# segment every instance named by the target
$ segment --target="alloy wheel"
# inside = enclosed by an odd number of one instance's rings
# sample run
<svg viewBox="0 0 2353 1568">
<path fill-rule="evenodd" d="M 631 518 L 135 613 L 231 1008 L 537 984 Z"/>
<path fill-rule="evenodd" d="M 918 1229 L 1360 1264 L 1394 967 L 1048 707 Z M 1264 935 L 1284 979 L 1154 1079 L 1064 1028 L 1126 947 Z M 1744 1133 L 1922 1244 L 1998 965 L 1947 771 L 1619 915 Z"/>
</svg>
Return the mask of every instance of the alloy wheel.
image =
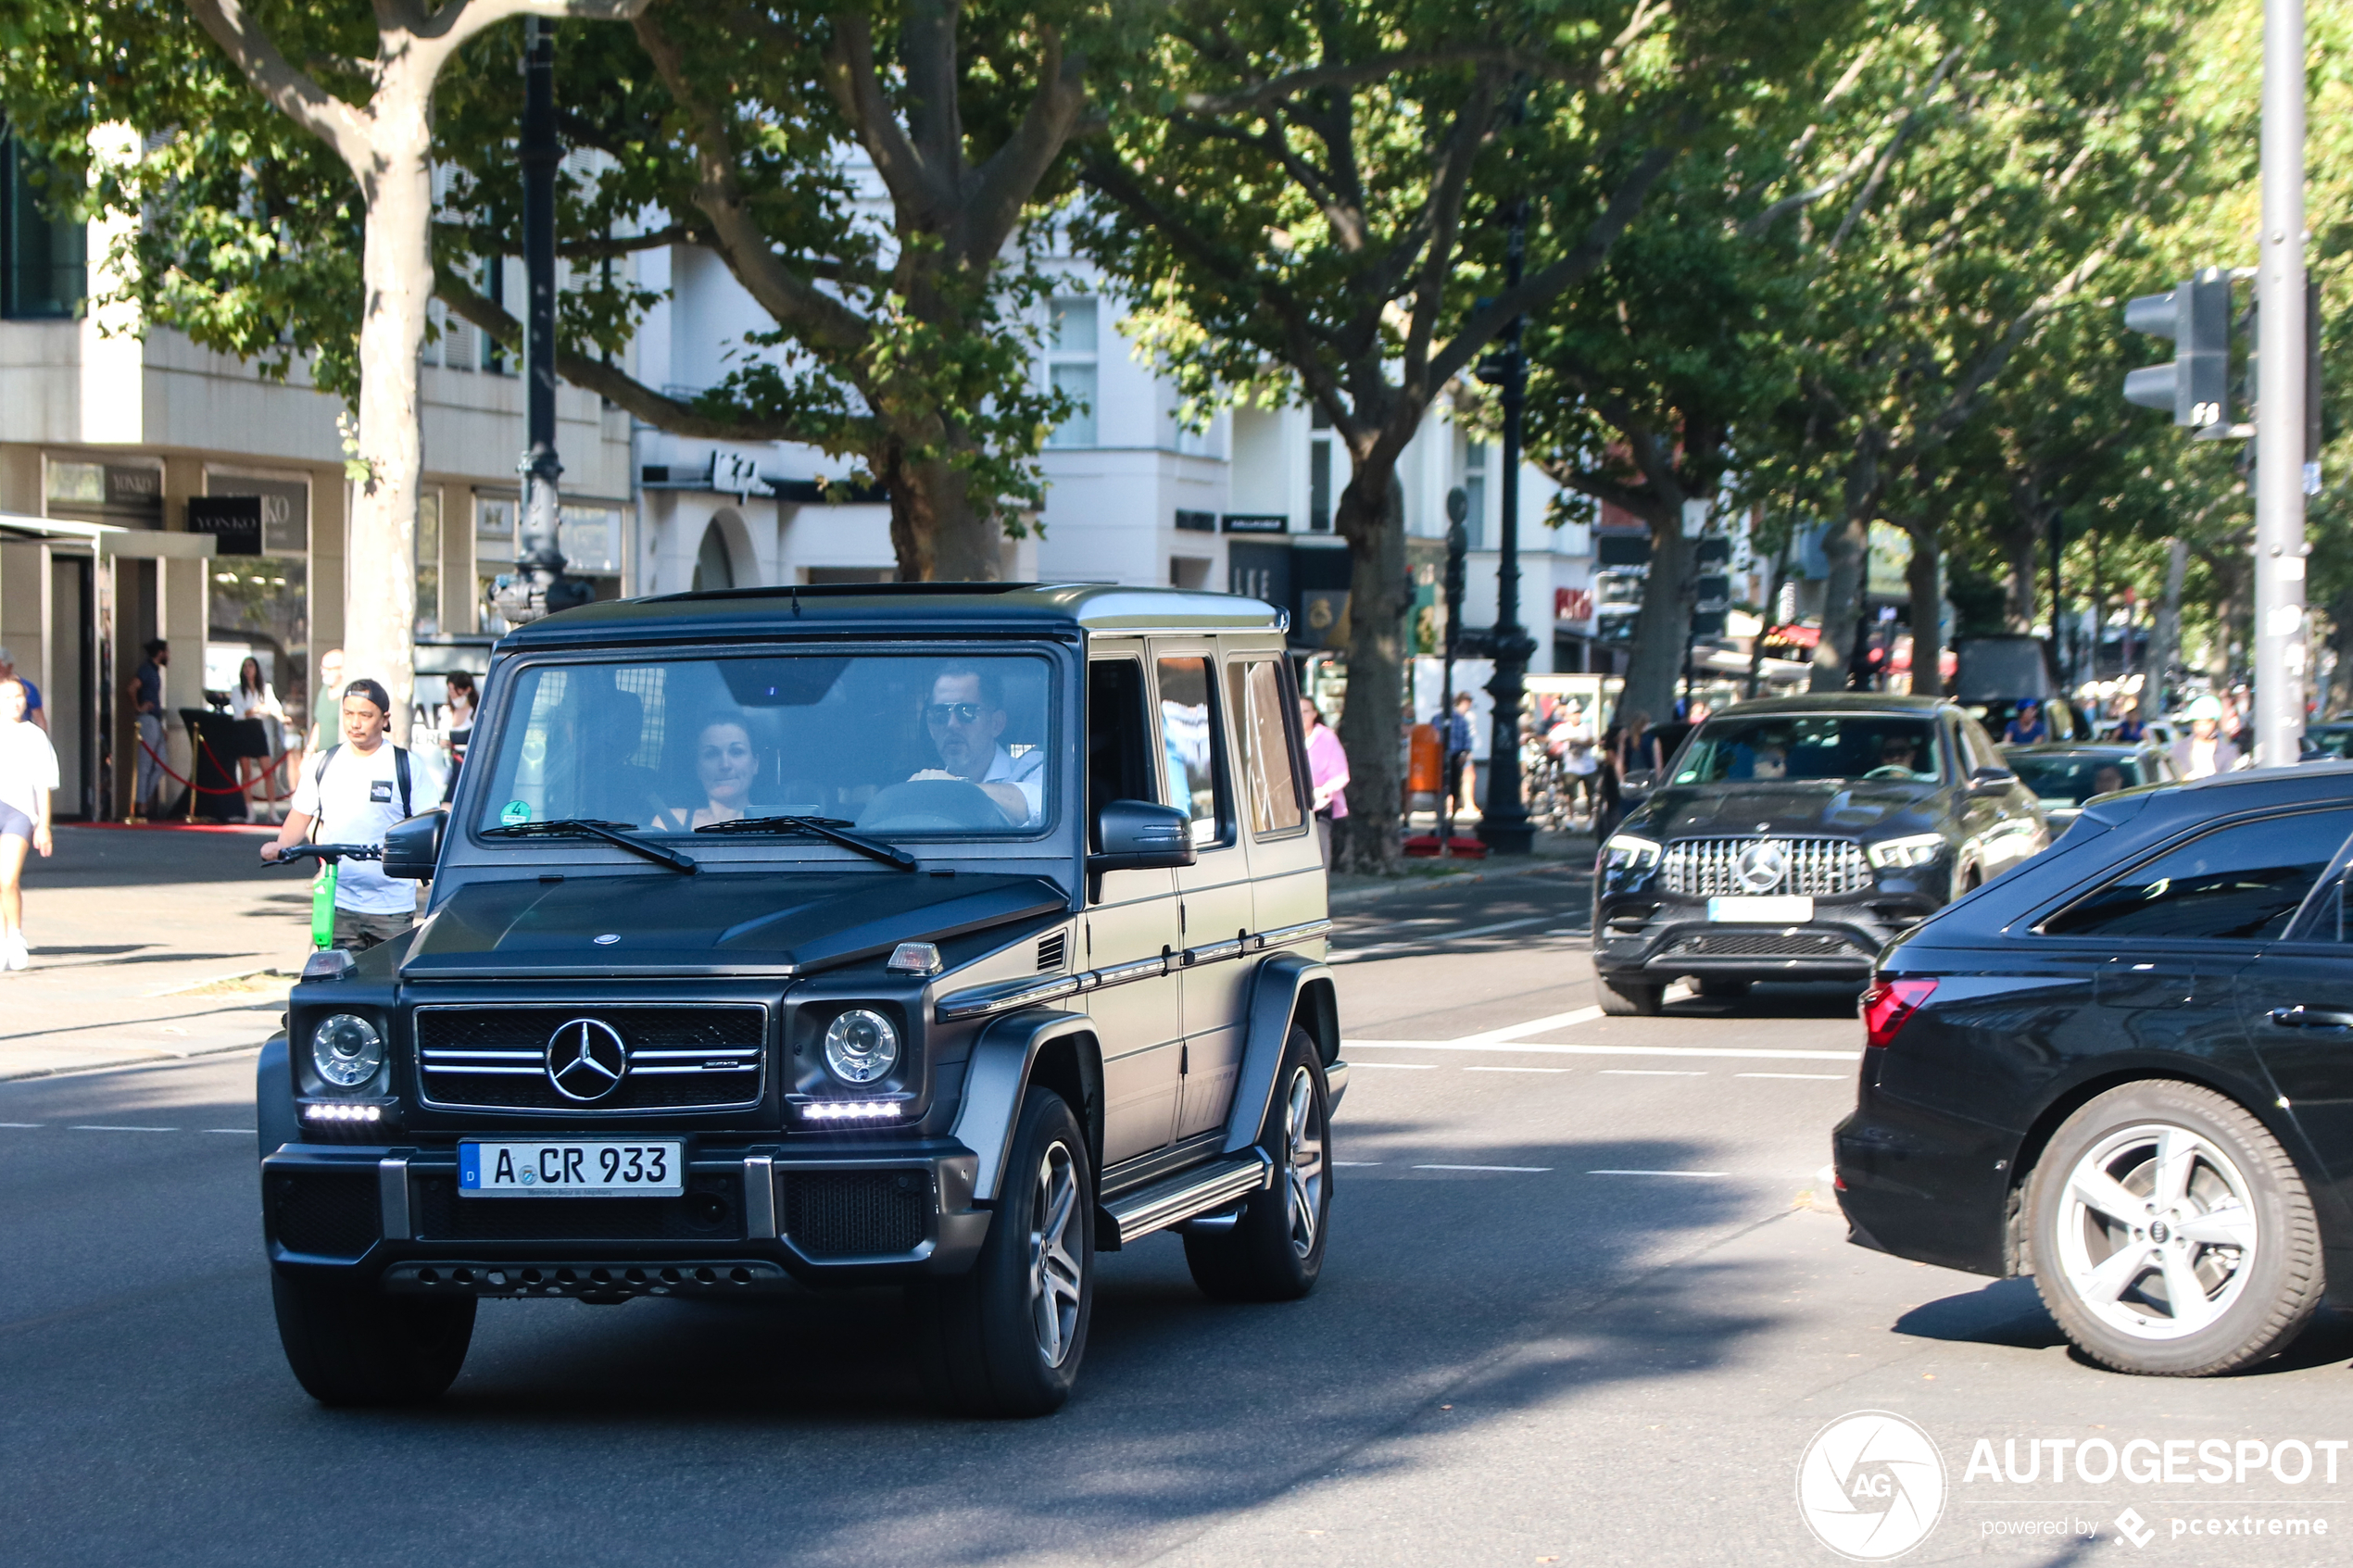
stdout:
<svg viewBox="0 0 2353 1568">
<path fill-rule="evenodd" d="M 2062 1195 L 2056 1235 L 2058 1268 L 2085 1309 L 2120 1334 L 2150 1340 L 2178 1339 L 2210 1326 L 2234 1305 L 2244 1290 L 2260 1241 L 2248 1183 L 2236 1163 L 2211 1140 L 2181 1126 L 2153 1122 L 2120 1129 L 2098 1141 L 2077 1160 Z"/>
<path fill-rule="evenodd" d="M 1312 1255 L 1317 1242 L 1326 1171 L 1322 1129 L 1317 1125 L 1315 1086 L 1312 1072 L 1303 1065 L 1295 1072 L 1286 1097 L 1286 1198 L 1290 1238 L 1294 1252 L 1302 1259 Z"/>
<path fill-rule="evenodd" d="M 1028 1246 L 1031 1318 L 1038 1348 L 1048 1366 L 1059 1367 L 1069 1354 L 1076 1336 L 1081 1300 L 1082 1265 L 1072 1248 L 1072 1226 L 1078 1222 L 1079 1184 L 1071 1149 L 1059 1139 L 1045 1149 L 1036 1173 Z"/>
</svg>

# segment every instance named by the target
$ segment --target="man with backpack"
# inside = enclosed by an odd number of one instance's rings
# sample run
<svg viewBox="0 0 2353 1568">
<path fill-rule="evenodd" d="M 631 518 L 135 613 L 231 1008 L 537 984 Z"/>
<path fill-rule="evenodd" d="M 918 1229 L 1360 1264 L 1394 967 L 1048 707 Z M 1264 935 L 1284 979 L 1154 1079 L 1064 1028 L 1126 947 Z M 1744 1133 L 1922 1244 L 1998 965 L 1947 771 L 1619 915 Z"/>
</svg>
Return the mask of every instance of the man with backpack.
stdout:
<svg viewBox="0 0 2353 1568">
<path fill-rule="evenodd" d="M 390 699 L 385 688 L 371 679 L 359 679 L 344 686 L 339 743 L 322 751 L 304 768 L 280 834 L 259 848 L 262 860 L 275 863 L 283 848 L 310 837 L 314 823 L 321 843 L 381 846 L 389 828 L 415 812 L 420 801 L 429 808 L 441 800 L 439 777 L 419 778 L 424 765 L 388 739 Z M 359 952 L 410 929 L 414 922 L 415 884 L 387 878 L 378 861 L 347 859 L 339 866 L 333 922 L 333 947 Z"/>
</svg>

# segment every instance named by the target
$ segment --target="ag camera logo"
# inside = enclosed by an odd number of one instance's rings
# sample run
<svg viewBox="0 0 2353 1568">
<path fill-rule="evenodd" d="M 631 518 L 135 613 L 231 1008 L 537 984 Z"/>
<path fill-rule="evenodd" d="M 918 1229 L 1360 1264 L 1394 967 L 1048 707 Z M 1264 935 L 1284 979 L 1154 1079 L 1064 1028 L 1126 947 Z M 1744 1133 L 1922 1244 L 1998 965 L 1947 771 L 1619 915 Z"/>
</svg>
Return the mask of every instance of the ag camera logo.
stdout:
<svg viewBox="0 0 2353 1568">
<path fill-rule="evenodd" d="M 1892 1412 L 1867 1411 L 1843 1416 L 1819 1431 L 1806 1449 L 1798 1466 L 1797 1487 L 1799 1510 L 1812 1532 L 1830 1550 L 1855 1561 L 1881 1562 L 1905 1554 L 1924 1540 L 1939 1521 L 1945 1499 L 1946 1478 L 1943 1459 L 1932 1439 L 1918 1424 Z"/>
</svg>

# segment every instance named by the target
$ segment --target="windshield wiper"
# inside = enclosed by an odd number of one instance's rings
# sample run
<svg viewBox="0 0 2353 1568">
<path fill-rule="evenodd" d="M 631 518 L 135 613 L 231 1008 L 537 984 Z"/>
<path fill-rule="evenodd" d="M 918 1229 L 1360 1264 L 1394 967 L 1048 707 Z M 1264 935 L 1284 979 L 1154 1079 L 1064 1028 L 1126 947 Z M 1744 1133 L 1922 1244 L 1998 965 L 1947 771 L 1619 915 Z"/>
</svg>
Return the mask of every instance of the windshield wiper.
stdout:
<svg viewBox="0 0 2353 1568">
<path fill-rule="evenodd" d="M 699 872 L 698 862 L 688 855 L 623 831 L 629 825 L 587 819 L 557 819 L 506 824 L 481 832 L 484 838 L 589 837 L 600 839 L 690 875 Z"/>
<path fill-rule="evenodd" d="M 844 831 L 852 824 L 842 819 L 798 815 L 772 815 L 736 819 L 709 823 L 693 831 L 698 834 L 734 834 L 795 832 L 815 836 L 908 872 L 919 869 L 914 856 L 887 842 Z"/>
</svg>

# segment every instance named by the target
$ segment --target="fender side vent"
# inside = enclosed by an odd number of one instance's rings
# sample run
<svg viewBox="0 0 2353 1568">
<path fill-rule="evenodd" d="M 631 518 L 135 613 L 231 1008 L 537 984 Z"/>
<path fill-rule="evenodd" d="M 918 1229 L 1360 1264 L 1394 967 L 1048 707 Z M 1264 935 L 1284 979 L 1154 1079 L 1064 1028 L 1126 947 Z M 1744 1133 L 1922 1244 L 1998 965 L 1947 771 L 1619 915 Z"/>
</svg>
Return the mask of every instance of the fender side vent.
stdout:
<svg viewBox="0 0 2353 1568">
<path fill-rule="evenodd" d="M 1040 972 L 1057 972 L 1065 964 L 1067 935 L 1065 932 L 1058 931 L 1039 939 L 1037 951 L 1037 970 Z"/>
</svg>

